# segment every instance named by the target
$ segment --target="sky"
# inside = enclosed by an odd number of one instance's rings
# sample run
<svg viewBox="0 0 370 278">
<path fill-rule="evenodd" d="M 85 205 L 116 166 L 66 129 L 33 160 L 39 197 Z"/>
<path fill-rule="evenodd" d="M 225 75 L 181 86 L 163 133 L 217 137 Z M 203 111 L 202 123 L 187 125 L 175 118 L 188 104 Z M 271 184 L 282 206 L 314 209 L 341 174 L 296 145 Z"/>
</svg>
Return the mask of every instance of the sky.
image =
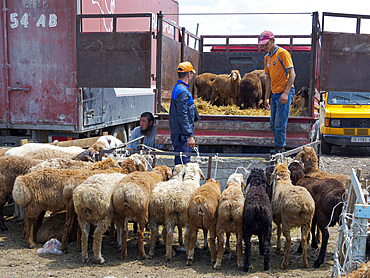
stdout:
<svg viewBox="0 0 370 278">
<path fill-rule="evenodd" d="M 311 35 L 312 24 L 311 14 L 315 11 L 319 11 L 319 20 L 322 21 L 322 12 L 345 13 L 353 14 L 370 15 L 370 0 L 263 0 L 185 0 L 178 0 L 179 4 L 180 14 L 179 25 L 185 28 L 192 33 L 196 35 L 197 23 L 199 23 L 198 35 L 258 35 L 264 30 L 271 30 L 274 34 L 285 35 Z M 326 31 L 345 32 L 356 32 L 356 19 L 343 18 L 339 19 L 331 17 L 325 17 L 325 24 L 324 28 Z M 290 15 L 219 15 L 181 15 L 189 13 L 205 13 L 209 14 L 214 13 L 308 13 L 310 14 Z M 370 19 L 361 20 L 361 33 L 365 33 L 370 34 Z"/>
</svg>

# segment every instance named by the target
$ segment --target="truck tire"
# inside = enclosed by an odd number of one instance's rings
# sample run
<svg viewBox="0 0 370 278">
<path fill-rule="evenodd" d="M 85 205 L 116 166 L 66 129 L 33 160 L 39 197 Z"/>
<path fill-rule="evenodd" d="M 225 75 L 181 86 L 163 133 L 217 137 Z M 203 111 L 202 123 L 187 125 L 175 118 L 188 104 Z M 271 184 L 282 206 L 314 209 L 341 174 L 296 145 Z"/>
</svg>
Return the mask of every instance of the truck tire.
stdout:
<svg viewBox="0 0 370 278">
<path fill-rule="evenodd" d="M 120 140 L 124 143 L 128 142 L 127 133 L 125 127 L 122 125 L 120 125 L 115 128 L 113 132 L 113 136 Z"/>
<path fill-rule="evenodd" d="M 320 135 L 321 145 L 321 152 L 324 154 L 330 154 L 331 150 L 332 150 L 332 146 L 331 144 L 326 142 L 323 137 L 321 133 Z"/>
</svg>

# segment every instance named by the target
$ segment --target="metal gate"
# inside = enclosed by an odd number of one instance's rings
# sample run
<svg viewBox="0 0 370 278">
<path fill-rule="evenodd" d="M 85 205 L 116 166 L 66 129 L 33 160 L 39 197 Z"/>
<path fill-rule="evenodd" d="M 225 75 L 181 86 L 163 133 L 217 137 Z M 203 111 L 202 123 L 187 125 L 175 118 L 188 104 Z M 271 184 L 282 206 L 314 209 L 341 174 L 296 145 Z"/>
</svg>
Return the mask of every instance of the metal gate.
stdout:
<svg viewBox="0 0 370 278">
<path fill-rule="evenodd" d="M 368 77 L 368 70 L 370 62 L 370 34 L 360 34 L 361 19 L 370 19 L 370 16 L 366 15 L 355 15 L 331 13 L 323 13 L 323 30 L 324 32 L 324 19 L 327 17 L 334 17 L 353 18 L 357 19 L 356 33 L 323 32 L 321 37 L 322 46 L 321 61 L 320 88 L 321 91 L 337 91 L 370 91 L 370 80 Z"/>
</svg>

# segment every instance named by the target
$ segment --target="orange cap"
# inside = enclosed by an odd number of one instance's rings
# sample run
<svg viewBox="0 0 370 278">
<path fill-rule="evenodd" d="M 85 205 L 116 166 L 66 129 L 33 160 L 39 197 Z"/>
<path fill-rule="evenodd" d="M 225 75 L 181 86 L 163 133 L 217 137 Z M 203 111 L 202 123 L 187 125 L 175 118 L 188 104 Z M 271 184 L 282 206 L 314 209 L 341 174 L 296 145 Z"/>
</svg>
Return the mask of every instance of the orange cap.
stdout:
<svg viewBox="0 0 370 278">
<path fill-rule="evenodd" d="M 196 72 L 193 68 L 192 64 L 190 62 L 186 61 L 187 62 L 183 62 L 178 65 L 177 71 L 180 72 L 184 73 L 191 72 L 196 73 Z"/>
</svg>

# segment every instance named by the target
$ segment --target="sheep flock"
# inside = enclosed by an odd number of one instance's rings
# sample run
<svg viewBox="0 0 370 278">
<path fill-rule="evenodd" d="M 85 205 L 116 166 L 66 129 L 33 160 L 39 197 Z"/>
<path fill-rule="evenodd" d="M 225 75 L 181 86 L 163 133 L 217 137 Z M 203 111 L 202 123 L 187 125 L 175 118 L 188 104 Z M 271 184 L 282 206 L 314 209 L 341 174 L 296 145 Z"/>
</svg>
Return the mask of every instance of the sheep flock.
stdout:
<svg viewBox="0 0 370 278">
<path fill-rule="evenodd" d="M 315 156 L 308 147 L 295 157 L 303 162 L 289 168 L 284 164 L 275 165 L 276 186 L 271 201 L 268 195 L 266 172 L 261 169 L 252 169 L 245 180 L 242 174 L 236 172 L 230 176 L 223 192 L 219 181 L 210 178 L 201 187 L 201 179 L 205 179 L 198 163 L 191 162 L 186 165 L 176 165 L 173 170 L 162 164 L 149 171 L 143 155 L 135 154 L 119 161 L 108 157 L 96 163 L 88 159 L 76 160 L 78 154 L 84 152 L 91 158 L 97 150 L 111 147 L 107 144 L 102 143 L 89 148 L 88 153 L 84 150 L 74 149 L 67 158 L 63 148 L 50 150 L 28 146 L 0 157 L 0 186 L 2 201 L 0 208 L 1 216 L 3 207 L 9 198 L 25 209 L 23 237 L 27 246 L 33 248 L 39 243 L 43 243 L 54 237 L 62 242 L 61 251 L 68 252 L 68 242 L 77 240 L 77 251 L 81 252 L 81 261 L 89 262 L 89 240 L 93 242 L 92 248 L 95 262 L 102 264 L 106 261 L 102 255 L 102 236 L 108 231 L 116 243 L 122 259 L 126 259 L 129 252 L 136 252 L 141 259 L 153 259 L 157 246 L 163 241 L 166 247 L 165 254 L 159 254 L 169 262 L 176 253 L 174 247 L 174 228 L 178 229 L 178 243 L 184 246 L 186 253 L 186 265 L 197 264 L 197 255 L 194 251 L 197 244 L 198 229 L 203 230 L 204 240 L 203 250 L 207 250 L 210 243 L 210 267 L 220 270 L 224 252 L 230 252 L 230 234 L 236 235 L 237 267 L 245 271 L 250 270 L 251 240 L 253 235 L 257 235 L 264 272 L 270 270 L 270 248 L 274 222 L 277 228 L 277 241 L 276 254 L 281 252 L 281 231 L 285 239 L 284 255 L 281 268 L 289 268 L 289 257 L 291 246 L 290 230 L 295 227 L 301 228 L 302 234 L 301 240 L 302 266 L 308 268 L 307 247 L 312 232 L 312 246 L 316 248 L 319 241 L 315 231 L 316 224 L 322 233 L 320 254 L 313 266 L 317 269 L 324 261 L 328 237 L 327 225 L 335 225 L 339 220 L 341 202 L 344 191 L 343 176 L 333 176 L 317 169 Z M 138 223 L 136 251 L 127 247 L 129 221 Z M 151 237 L 146 249 L 144 239 L 144 229 L 150 229 Z M 2 216 L 0 226 L 3 231 L 7 230 Z M 53 213 L 49 217 L 44 219 L 45 212 Z M 161 238 L 159 234 L 159 226 L 163 226 Z M 335 210 L 334 217 L 330 219 L 331 212 Z M 35 158 L 37 151 L 42 155 Z M 243 259 L 243 241 L 245 246 Z"/>
<path fill-rule="evenodd" d="M 246 73 L 242 76 L 239 70 L 234 69 L 227 74 L 201 73 L 195 77 L 193 94 L 195 103 L 200 114 L 227 115 L 267 116 L 269 116 L 269 110 L 266 110 L 264 105 L 265 95 L 265 86 L 266 78 L 264 70 L 256 70 Z M 302 88 L 296 88 L 296 92 L 291 107 L 290 116 L 307 116 L 307 109 L 309 105 L 308 100 L 309 98 L 307 86 Z M 164 102 L 163 107 L 169 110 L 169 103 Z"/>
</svg>

